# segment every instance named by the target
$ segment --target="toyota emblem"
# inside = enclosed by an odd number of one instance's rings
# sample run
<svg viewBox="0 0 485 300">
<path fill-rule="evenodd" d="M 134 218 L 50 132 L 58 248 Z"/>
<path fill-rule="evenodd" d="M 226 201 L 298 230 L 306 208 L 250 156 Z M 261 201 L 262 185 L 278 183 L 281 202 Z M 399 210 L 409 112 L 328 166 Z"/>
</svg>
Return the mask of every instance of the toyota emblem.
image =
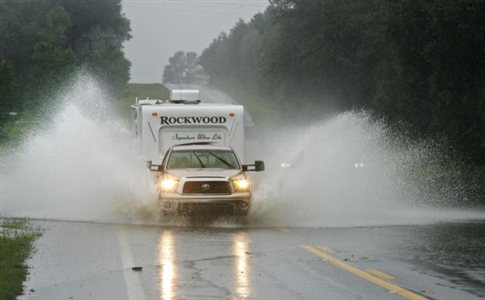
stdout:
<svg viewBox="0 0 485 300">
<path fill-rule="evenodd" d="M 210 185 L 208 184 L 202 184 L 201 187 L 203 191 L 207 191 L 210 190 Z"/>
</svg>

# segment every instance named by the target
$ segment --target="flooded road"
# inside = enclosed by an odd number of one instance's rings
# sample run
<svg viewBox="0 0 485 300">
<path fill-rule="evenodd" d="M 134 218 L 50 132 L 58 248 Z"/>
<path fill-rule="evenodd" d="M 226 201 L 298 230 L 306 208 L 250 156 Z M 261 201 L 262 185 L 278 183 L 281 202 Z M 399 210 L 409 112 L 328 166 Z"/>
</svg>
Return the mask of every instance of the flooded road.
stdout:
<svg viewBox="0 0 485 300">
<path fill-rule="evenodd" d="M 394 133 L 364 112 L 344 112 L 326 120 L 298 125 L 291 123 L 281 127 L 250 126 L 246 128 L 246 163 L 262 159 L 268 168 L 262 173 L 248 175 L 253 183 L 254 201 L 245 226 L 224 222 L 216 222 L 210 226 L 189 226 L 182 222 L 171 222 L 160 218 L 156 182 L 137 151 L 129 127 L 112 113 L 109 103 L 97 101 L 105 98 L 103 88 L 95 80 L 81 76 L 62 97 L 52 122 L 32 134 L 18 150 L 2 155 L 0 210 L 2 216 L 58 221 L 32 221 L 44 231 L 28 264 L 31 270 L 22 299 L 189 299 L 209 298 L 294 299 L 424 299 L 480 299 L 485 297 L 485 240 L 485 211 L 469 209 L 474 202 L 460 162 L 449 158 L 441 147 L 425 143 L 413 143 Z M 237 103 L 217 91 L 203 90 L 213 102 Z M 247 125 L 253 124 L 248 114 Z"/>
<path fill-rule="evenodd" d="M 183 227 L 105 224 L 51 221 L 34 221 L 43 231 L 43 236 L 37 241 L 35 253 L 29 262 L 31 269 L 22 299 L 197 299 L 203 298 L 300 299 L 479 299 L 485 296 L 485 222 L 445 223 L 422 225 L 309 229 L 285 227 L 259 228 Z"/>
</svg>

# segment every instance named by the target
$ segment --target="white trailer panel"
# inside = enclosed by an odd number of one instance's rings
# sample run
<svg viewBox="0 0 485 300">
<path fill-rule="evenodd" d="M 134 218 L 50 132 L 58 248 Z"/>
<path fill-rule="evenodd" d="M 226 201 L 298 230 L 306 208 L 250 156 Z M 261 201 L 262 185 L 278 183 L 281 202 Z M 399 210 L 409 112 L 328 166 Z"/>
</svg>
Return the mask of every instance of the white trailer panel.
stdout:
<svg viewBox="0 0 485 300">
<path fill-rule="evenodd" d="M 232 147 L 242 161 L 244 161 L 244 108 L 239 105 L 211 104 L 181 104 L 149 102 L 147 101 L 133 106 L 133 124 L 141 151 L 146 160 L 151 160 L 153 164 L 161 164 L 163 156 L 168 148 L 174 145 L 198 142 L 210 142 L 220 145 Z"/>
</svg>

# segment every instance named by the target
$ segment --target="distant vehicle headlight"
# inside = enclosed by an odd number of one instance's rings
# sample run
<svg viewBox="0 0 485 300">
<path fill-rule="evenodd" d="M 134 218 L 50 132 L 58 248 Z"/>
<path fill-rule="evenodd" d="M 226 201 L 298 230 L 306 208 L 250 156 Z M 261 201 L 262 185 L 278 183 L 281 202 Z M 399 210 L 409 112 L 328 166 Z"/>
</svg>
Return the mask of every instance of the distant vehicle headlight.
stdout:
<svg viewBox="0 0 485 300">
<path fill-rule="evenodd" d="M 290 168 L 291 166 L 291 164 L 286 162 L 282 162 L 280 165 L 281 168 Z"/>
<path fill-rule="evenodd" d="M 160 188 L 162 192 L 175 192 L 177 189 L 179 181 L 178 178 L 169 176 L 165 176 L 167 177 L 163 177 L 160 182 Z"/>
<path fill-rule="evenodd" d="M 357 168 L 364 168 L 364 166 L 365 166 L 363 162 L 358 162 L 354 164 L 354 167 Z"/>
<path fill-rule="evenodd" d="M 233 184 L 235 192 L 248 192 L 250 188 L 250 184 L 248 180 L 241 176 L 239 176 L 232 179 Z"/>
</svg>

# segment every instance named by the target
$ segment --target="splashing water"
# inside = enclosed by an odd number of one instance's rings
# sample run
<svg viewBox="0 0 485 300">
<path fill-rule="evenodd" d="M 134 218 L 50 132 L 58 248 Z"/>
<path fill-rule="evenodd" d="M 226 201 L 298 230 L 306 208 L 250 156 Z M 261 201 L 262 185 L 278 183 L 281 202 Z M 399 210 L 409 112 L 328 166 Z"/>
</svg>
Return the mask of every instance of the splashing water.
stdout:
<svg viewBox="0 0 485 300">
<path fill-rule="evenodd" d="M 438 148 L 425 144 L 416 144 L 397 139 L 381 124 L 371 121 L 365 113 L 344 113 L 320 124 L 276 131 L 271 130 L 271 134 L 258 136 L 258 142 L 264 145 L 248 149 L 249 155 L 266 160 L 267 170 L 259 174 L 252 174 L 256 184 L 254 204 L 249 219 L 249 226 L 357 226 L 391 224 L 420 223 L 485 217 L 485 213 L 457 210 L 429 209 L 427 204 L 454 202 L 464 197 L 463 183 L 459 178 L 452 182 L 441 180 L 421 180 L 429 174 L 458 171 L 459 164 L 454 165 L 451 160 L 445 164 Z M 90 221 L 149 223 L 160 222 L 154 179 L 139 156 L 130 131 L 122 120 L 113 114 L 109 96 L 97 82 L 87 75 L 80 75 L 56 98 L 58 105 L 47 114 L 52 115 L 50 122 L 30 134 L 16 151 L 2 156 L 1 214 L 5 216 Z M 226 222 L 216 222 L 213 226 L 232 226 Z M 288 168 L 281 168 L 281 162 L 287 163 Z"/>
<path fill-rule="evenodd" d="M 45 126 L 29 135 L 22 146 L 13 153 L 2 157 L 3 167 L 2 199 L 5 216 L 93 221 L 119 221 L 119 218 L 135 218 L 141 211 L 156 212 L 149 207 L 154 204 L 155 194 L 153 181 L 142 160 L 138 159 L 136 149 L 131 139 L 129 131 L 124 124 L 111 113 L 109 106 L 110 97 L 104 93 L 102 87 L 88 75 L 80 75 L 56 98 L 57 107 L 47 112 L 52 115 L 51 121 Z"/>
<path fill-rule="evenodd" d="M 439 146 L 428 143 L 415 143 L 398 136 L 381 123 L 372 121 L 368 114 L 348 112 L 338 115 L 330 120 L 310 126 L 299 126 L 293 129 L 272 130 L 263 140 L 268 141 L 263 147 L 268 167 L 257 190 L 251 218 L 252 224 L 296 226 L 361 226 L 397 224 L 415 224 L 466 219 L 485 219 L 484 211 L 471 211 L 448 208 L 466 200 L 466 183 L 462 177 L 449 174 L 460 174 L 461 164 L 455 160 L 451 160 Z"/>
</svg>

